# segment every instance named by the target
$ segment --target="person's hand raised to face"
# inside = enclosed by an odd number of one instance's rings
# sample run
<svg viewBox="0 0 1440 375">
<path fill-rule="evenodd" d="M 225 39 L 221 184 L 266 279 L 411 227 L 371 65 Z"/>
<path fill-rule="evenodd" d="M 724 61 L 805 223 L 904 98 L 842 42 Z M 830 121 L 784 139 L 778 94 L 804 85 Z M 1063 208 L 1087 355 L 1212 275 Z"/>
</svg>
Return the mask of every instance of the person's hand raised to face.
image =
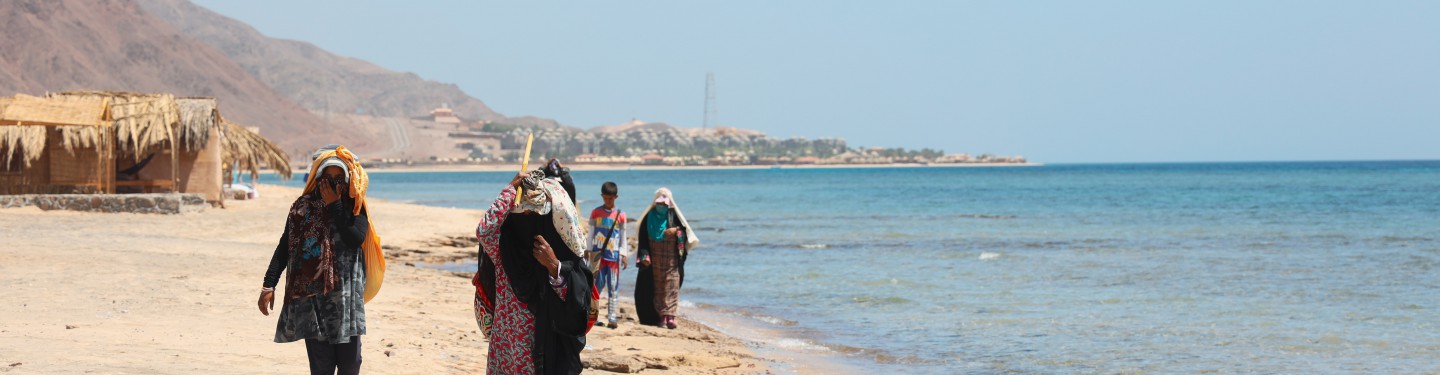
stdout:
<svg viewBox="0 0 1440 375">
<path fill-rule="evenodd" d="M 341 169 L 337 167 L 332 166 L 325 169 L 323 177 L 319 182 L 318 188 L 325 204 L 328 205 L 340 199 L 341 195 L 340 190 L 344 183 L 345 178 Z"/>
<path fill-rule="evenodd" d="M 547 269 L 549 275 L 557 275 L 560 264 L 548 242 L 541 236 L 537 235 L 534 237 L 533 250 L 534 256 L 537 261 Z"/>
</svg>

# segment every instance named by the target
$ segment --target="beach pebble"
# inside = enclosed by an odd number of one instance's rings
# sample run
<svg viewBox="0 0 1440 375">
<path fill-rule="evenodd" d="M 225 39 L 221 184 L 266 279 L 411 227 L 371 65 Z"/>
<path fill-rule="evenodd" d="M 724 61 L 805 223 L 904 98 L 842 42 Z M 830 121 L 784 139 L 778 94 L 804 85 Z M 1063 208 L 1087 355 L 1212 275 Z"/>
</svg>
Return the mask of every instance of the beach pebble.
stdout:
<svg viewBox="0 0 1440 375">
<path fill-rule="evenodd" d="M 75 325 L 65 325 L 65 329 L 69 330 L 70 329 L 74 329 L 79 327 Z"/>
<path fill-rule="evenodd" d="M 395 353 L 391 350 L 385 350 L 383 353 L 384 355 L 388 357 L 392 357 L 394 354 Z"/>
</svg>

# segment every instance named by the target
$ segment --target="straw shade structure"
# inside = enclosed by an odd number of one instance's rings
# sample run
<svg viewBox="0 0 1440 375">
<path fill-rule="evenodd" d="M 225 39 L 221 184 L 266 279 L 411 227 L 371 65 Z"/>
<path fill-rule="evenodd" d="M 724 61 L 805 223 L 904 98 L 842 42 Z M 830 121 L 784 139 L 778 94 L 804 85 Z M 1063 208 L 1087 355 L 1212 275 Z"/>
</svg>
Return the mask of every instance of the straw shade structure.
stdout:
<svg viewBox="0 0 1440 375">
<path fill-rule="evenodd" d="M 73 98 L 68 101 L 22 95 L 0 98 L 0 164 L 0 193 L 107 192 L 113 190 L 113 172 L 113 157 L 115 145 L 108 99 L 103 97 Z M 67 152 L 56 152 L 62 148 Z"/>
<path fill-rule="evenodd" d="M 215 98 L 177 98 L 172 95 L 100 91 L 69 91 L 37 97 L 20 94 L 12 97 L 0 97 L 0 194 L 115 193 L 117 186 L 168 189 L 173 191 L 201 193 L 211 200 L 221 200 L 221 176 L 225 167 L 233 165 L 256 174 L 263 168 L 273 168 L 285 178 L 290 178 L 289 158 L 281 149 L 261 136 L 221 117 Z M 125 173 L 125 179 L 117 178 L 117 170 L 135 164 L 153 154 L 155 164 Z M 170 168 L 152 168 L 169 163 Z"/>
<path fill-rule="evenodd" d="M 114 129 L 120 147 L 130 151 L 129 156 L 138 159 L 144 156 L 146 150 L 165 145 L 175 138 L 172 126 L 179 123 L 178 105 L 173 95 L 99 91 L 70 91 L 48 94 L 48 98 L 64 102 L 92 102 L 98 100 L 107 100 Z"/>
<path fill-rule="evenodd" d="M 236 165 L 239 169 L 249 171 L 252 175 L 258 175 L 261 168 L 269 168 L 277 172 L 282 178 L 287 179 L 292 177 L 289 157 L 281 148 L 258 134 L 238 124 L 226 120 L 221 118 L 223 135 L 222 139 L 225 154 L 224 159 L 228 164 Z"/>
<path fill-rule="evenodd" d="M 61 144 L 69 151 L 85 147 L 94 147 L 101 142 L 102 128 L 108 125 L 107 101 L 100 98 L 82 100 L 60 101 L 20 94 L 13 97 L 0 98 L 0 149 L 0 162 L 7 164 L 13 163 L 18 156 L 27 168 L 44 153 L 51 127 L 58 129 L 63 140 Z"/>
<path fill-rule="evenodd" d="M 216 99 L 208 97 L 189 97 L 176 99 L 179 115 L 179 125 L 177 129 L 178 137 L 187 150 L 194 151 L 204 148 L 210 137 L 212 130 L 223 130 L 217 128 L 219 124 L 219 114 Z"/>
</svg>

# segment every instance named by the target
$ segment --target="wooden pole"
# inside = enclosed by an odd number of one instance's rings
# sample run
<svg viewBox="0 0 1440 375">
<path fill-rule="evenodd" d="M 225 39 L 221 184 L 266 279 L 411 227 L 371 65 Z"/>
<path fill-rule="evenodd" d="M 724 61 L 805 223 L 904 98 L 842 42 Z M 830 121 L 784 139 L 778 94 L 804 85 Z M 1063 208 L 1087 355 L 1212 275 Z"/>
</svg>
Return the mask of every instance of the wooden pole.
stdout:
<svg viewBox="0 0 1440 375">
<path fill-rule="evenodd" d="M 179 162 L 178 143 L 174 135 L 174 125 L 167 127 L 167 135 L 169 139 L 171 150 L 172 178 L 173 183 L 172 188 L 173 192 L 180 192 L 179 177 Z"/>
<path fill-rule="evenodd" d="M 528 136 L 521 168 L 519 173 L 525 173 L 528 168 L 528 166 L 533 140 L 533 131 Z M 515 202 L 517 206 L 523 197 L 523 187 L 516 187 L 516 195 Z"/>
<path fill-rule="evenodd" d="M 113 123 L 108 127 L 102 127 L 108 147 L 108 151 L 110 155 L 109 166 L 109 171 L 107 179 L 108 182 L 107 193 L 112 194 L 116 193 L 116 167 L 115 163 L 117 158 L 118 140 L 113 128 Z"/>
<path fill-rule="evenodd" d="M 104 193 L 108 192 L 107 181 L 105 174 L 107 170 L 106 165 L 106 159 L 109 154 L 105 145 L 106 141 L 106 137 L 102 133 L 98 135 L 102 138 L 96 143 L 97 163 L 96 170 L 97 174 L 95 183 L 96 193 Z"/>
</svg>

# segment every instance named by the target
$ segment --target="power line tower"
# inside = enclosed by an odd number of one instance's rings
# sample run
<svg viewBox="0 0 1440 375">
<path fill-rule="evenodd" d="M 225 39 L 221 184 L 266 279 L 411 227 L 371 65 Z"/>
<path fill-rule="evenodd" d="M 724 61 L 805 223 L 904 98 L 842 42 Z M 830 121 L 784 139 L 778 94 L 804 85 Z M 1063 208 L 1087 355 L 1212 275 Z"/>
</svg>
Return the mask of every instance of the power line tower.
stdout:
<svg viewBox="0 0 1440 375">
<path fill-rule="evenodd" d="M 715 90 L 715 83 L 714 74 L 707 72 L 706 79 L 704 113 L 702 125 L 702 129 L 708 129 L 709 127 L 718 125 L 718 121 Z"/>
</svg>

